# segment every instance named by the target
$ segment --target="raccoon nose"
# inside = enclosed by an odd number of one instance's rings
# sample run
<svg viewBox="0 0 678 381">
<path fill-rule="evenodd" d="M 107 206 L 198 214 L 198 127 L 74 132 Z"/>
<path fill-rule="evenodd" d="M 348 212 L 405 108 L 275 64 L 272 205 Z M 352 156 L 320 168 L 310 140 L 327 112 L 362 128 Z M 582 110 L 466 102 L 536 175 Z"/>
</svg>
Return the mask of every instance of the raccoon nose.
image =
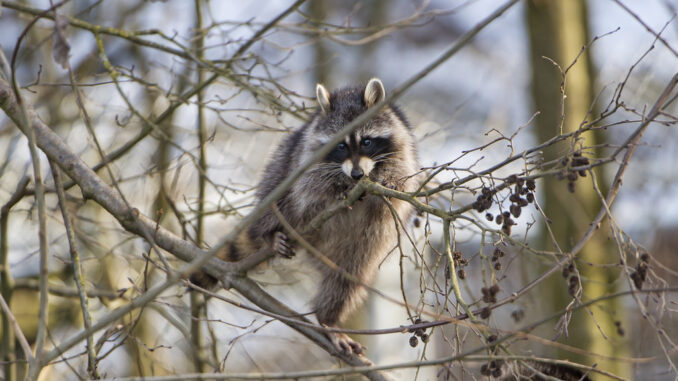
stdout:
<svg viewBox="0 0 678 381">
<path fill-rule="evenodd" d="M 364 174 L 361 168 L 353 168 L 351 171 L 351 176 L 354 180 L 358 180 L 362 178 Z"/>
</svg>

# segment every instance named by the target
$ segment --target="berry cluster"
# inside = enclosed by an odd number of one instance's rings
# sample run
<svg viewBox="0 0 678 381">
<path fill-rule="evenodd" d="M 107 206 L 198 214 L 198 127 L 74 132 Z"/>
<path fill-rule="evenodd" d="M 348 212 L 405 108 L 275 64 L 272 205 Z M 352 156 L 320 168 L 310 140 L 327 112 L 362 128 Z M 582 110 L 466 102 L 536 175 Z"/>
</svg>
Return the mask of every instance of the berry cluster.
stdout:
<svg viewBox="0 0 678 381">
<path fill-rule="evenodd" d="M 503 363 L 501 361 L 497 360 L 492 360 L 494 361 L 491 361 L 487 364 L 483 364 L 480 369 L 480 373 L 483 375 L 487 376 L 491 376 L 497 378 L 501 377 L 502 373 L 501 367 Z"/>
<path fill-rule="evenodd" d="M 472 205 L 475 210 L 479 212 L 483 212 L 491 207 L 493 202 L 492 197 L 496 191 L 494 191 L 486 187 L 482 187 L 481 194 L 477 197 L 476 201 Z"/>
<path fill-rule="evenodd" d="M 457 273 L 460 279 L 465 279 L 466 275 L 465 270 L 462 268 L 468 266 L 468 260 L 464 258 L 462 253 L 458 251 L 453 251 L 453 259 L 455 267 L 459 269 Z M 446 269 L 446 278 L 449 279 L 451 278 L 449 263 Z"/>
<path fill-rule="evenodd" d="M 491 260 L 493 264 L 494 269 L 497 271 L 501 270 L 502 266 L 500 262 L 499 263 L 499 258 L 503 257 L 505 254 L 500 248 L 496 247 L 492 256 Z"/>
<path fill-rule="evenodd" d="M 615 321 L 614 323 L 617 329 L 617 332 L 619 336 L 624 336 L 625 334 L 625 332 L 621 325 L 621 322 L 619 321 Z"/>
<path fill-rule="evenodd" d="M 426 329 L 422 328 L 418 328 L 413 331 L 414 335 L 410 337 L 409 341 L 409 345 L 413 348 L 417 346 L 419 341 L 417 337 L 421 338 L 421 342 L 427 343 L 429 340 L 430 336 L 426 333 Z M 414 324 L 420 324 L 425 323 L 427 322 L 419 318 L 417 318 L 414 322 Z"/>
<path fill-rule="evenodd" d="M 640 257 L 640 261 L 636 266 L 635 270 L 630 274 L 631 278 L 633 281 L 636 288 L 640 290 L 645 280 L 647 279 L 648 265 L 650 257 L 648 253 L 643 253 Z"/>
<path fill-rule="evenodd" d="M 481 292 L 483 295 L 482 301 L 488 304 L 496 303 L 497 301 L 496 295 L 497 295 L 500 289 L 498 284 L 494 283 L 491 287 L 485 287 L 481 288 Z M 480 311 L 480 316 L 482 319 L 486 319 L 490 317 L 491 313 L 491 309 L 489 307 L 485 307 Z"/>
<path fill-rule="evenodd" d="M 569 286 L 568 288 L 568 292 L 571 296 L 575 296 L 578 290 L 579 286 L 579 278 L 576 274 L 574 263 L 570 263 L 569 265 L 563 268 L 562 273 L 563 278 L 568 279 Z"/>
<path fill-rule="evenodd" d="M 567 178 L 568 182 L 568 190 L 574 194 L 575 188 L 575 181 L 580 177 L 586 177 L 586 171 L 582 169 L 576 171 L 571 169 L 562 169 L 558 174 L 558 179 L 561 180 Z M 588 158 L 584 157 L 580 151 L 576 151 L 573 155 L 570 168 L 575 167 L 585 166 L 591 164 Z M 562 159 L 561 164 L 565 167 L 567 167 L 570 159 L 566 157 Z"/>
<path fill-rule="evenodd" d="M 510 184 L 514 184 L 513 191 L 509 197 L 510 205 L 509 210 L 495 216 L 488 212 L 485 216 L 488 221 L 493 221 L 502 226 L 502 230 L 506 235 L 511 235 L 511 227 L 517 223 L 511 218 L 518 218 L 521 214 L 522 208 L 533 202 L 535 198 L 534 193 L 536 186 L 534 179 L 525 179 L 513 174 L 506 179 L 506 183 Z M 491 196 L 493 195 L 493 191 L 483 187 L 481 193 L 473 205 L 476 210 L 481 212 L 489 208 L 492 204 Z"/>
</svg>

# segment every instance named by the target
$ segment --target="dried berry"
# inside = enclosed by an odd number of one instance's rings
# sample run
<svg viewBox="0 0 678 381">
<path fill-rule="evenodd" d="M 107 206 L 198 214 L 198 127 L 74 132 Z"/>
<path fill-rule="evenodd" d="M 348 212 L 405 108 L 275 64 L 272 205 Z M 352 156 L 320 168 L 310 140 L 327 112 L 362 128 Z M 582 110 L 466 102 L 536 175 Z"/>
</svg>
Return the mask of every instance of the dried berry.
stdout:
<svg viewBox="0 0 678 381">
<path fill-rule="evenodd" d="M 459 270 L 458 271 L 458 277 L 463 280 L 467 277 L 466 276 L 465 270 L 461 269 Z"/>
<path fill-rule="evenodd" d="M 526 186 L 529 190 L 534 191 L 536 188 L 536 183 L 534 179 L 528 179 L 526 182 Z"/>
<path fill-rule="evenodd" d="M 430 337 L 429 335 L 424 333 L 424 334 L 421 335 L 421 338 L 422 342 L 426 343 L 428 342 Z"/>
<path fill-rule="evenodd" d="M 416 336 L 411 336 L 409 340 L 409 345 L 412 347 L 416 347 L 418 344 L 418 340 Z"/>
<path fill-rule="evenodd" d="M 487 307 L 485 307 L 481 310 L 480 314 L 480 318 L 483 319 L 487 319 L 489 318 L 491 314 L 491 310 Z"/>
<path fill-rule="evenodd" d="M 572 182 L 577 180 L 578 176 L 576 172 L 568 172 L 567 177 L 568 180 Z"/>
<path fill-rule="evenodd" d="M 530 203 L 526 200 L 528 199 L 520 198 L 519 197 L 518 204 L 521 207 L 525 207 Z"/>
<path fill-rule="evenodd" d="M 501 377 L 502 373 L 502 372 L 501 368 L 495 368 L 491 373 L 492 377 L 497 378 Z"/>
<path fill-rule="evenodd" d="M 517 202 L 519 198 L 519 195 L 514 193 L 512 193 L 509 197 L 509 201 L 512 202 Z"/>
<path fill-rule="evenodd" d="M 621 325 L 621 322 L 619 321 L 615 321 L 614 323 L 617 328 L 617 331 L 618 335 L 623 336 L 624 336 L 625 333 Z"/>
<path fill-rule="evenodd" d="M 496 224 L 501 225 L 503 222 L 503 216 L 502 214 L 498 214 L 495 219 Z"/>
<path fill-rule="evenodd" d="M 575 191 L 575 183 L 573 182 L 569 182 L 568 185 L 568 189 L 570 193 L 574 193 Z"/>
<path fill-rule="evenodd" d="M 494 265 L 494 269 L 497 271 L 500 271 L 502 267 L 501 263 L 500 262 L 496 262 Z"/>
<path fill-rule="evenodd" d="M 420 218 L 416 217 L 415 217 L 413 221 L 413 224 L 415 228 L 419 228 L 421 226 L 421 222 Z"/>
<path fill-rule="evenodd" d="M 566 267 L 562 269 L 562 274 L 563 278 L 568 278 L 570 274 L 570 272 L 568 268 Z"/>
<path fill-rule="evenodd" d="M 492 343 L 496 341 L 497 339 L 497 335 L 493 334 L 489 336 L 488 335 L 487 341 L 490 343 Z"/>
<path fill-rule="evenodd" d="M 507 184 L 508 183 L 511 184 L 516 183 L 518 179 L 517 175 L 513 174 L 506 179 Z"/>
<path fill-rule="evenodd" d="M 505 255 L 503 251 L 498 247 L 496 247 L 493 254 L 494 255 L 498 257 L 503 257 Z"/>
<path fill-rule="evenodd" d="M 489 293 L 494 296 L 495 295 L 500 291 L 500 287 L 495 282 L 489 289 Z"/>
<path fill-rule="evenodd" d="M 646 252 L 644 252 L 644 253 L 640 255 L 640 259 L 642 262 L 649 263 L 650 255 Z"/>
<path fill-rule="evenodd" d="M 489 196 L 491 194 L 491 190 L 490 189 L 486 187 L 482 187 L 481 190 L 482 195 L 487 196 Z"/>
<path fill-rule="evenodd" d="M 489 222 L 493 221 L 494 217 L 491 213 L 486 213 L 485 217 Z"/>
<path fill-rule="evenodd" d="M 534 200 L 534 194 L 532 193 L 528 193 L 526 196 L 526 200 L 528 203 L 532 203 Z"/>
<path fill-rule="evenodd" d="M 575 297 L 578 289 L 578 285 L 576 284 L 571 284 L 568 288 L 568 292 L 571 296 Z"/>
<path fill-rule="evenodd" d="M 521 321 L 524 317 L 525 314 L 524 311 L 525 310 L 519 309 L 517 310 L 516 310 L 511 313 L 511 317 L 513 318 L 515 322 L 517 322 Z"/>
<path fill-rule="evenodd" d="M 483 364 L 480 369 L 480 372 L 482 375 L 489 376 L 491 375 L 491 371 L 488 366 L 487 364 Z"/>
<path fill-rule="evenodd" d="M 525 181 L 525 179 L 523 178 L 519 178 L 516 180 L 516 184 L 521 187 L 524 185 Z"/>
<path fill-rule="evenodd" d="M 631 272 L 630 276 L 633 281 L 636 288 L 640 290 L 642 287 L 643 281 L 640 276 L 636 271 L 632 271 L 634 272 Z"/>
<path fill-rule="evenodd" d="M 510 209 L 511 214 L 516 218 L 518 218 L 521 214 L 521 207 L 515 204 L 512 204 L 509 209 Z"/>
</svg>

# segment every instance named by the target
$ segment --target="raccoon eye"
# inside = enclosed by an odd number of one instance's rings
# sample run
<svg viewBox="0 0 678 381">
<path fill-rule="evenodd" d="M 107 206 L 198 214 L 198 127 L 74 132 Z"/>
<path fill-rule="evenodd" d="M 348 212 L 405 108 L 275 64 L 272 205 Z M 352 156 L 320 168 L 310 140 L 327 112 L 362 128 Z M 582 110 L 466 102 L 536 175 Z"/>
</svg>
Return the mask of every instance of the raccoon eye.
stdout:
<svg viewBox="0 0 678 381">
<path fill-rule="evenodd" d="M 363 139 L 361 143 L 363 147 L 370 147 L 372 144 L 372 140 L 368 138 L 364 139 Z"/>
</svg>

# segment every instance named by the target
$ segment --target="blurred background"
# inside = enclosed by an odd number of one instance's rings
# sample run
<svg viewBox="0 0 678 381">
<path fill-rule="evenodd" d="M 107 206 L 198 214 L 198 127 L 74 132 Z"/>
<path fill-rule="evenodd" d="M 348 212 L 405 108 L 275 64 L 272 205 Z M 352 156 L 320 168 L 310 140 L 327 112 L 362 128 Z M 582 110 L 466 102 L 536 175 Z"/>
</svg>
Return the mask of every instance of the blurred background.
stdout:
<svg viewBox="0 0 678 381">
<path fill-rule="evenodd" d="M 144 1 L 66 1 L 56 10 L 65 28 L 56 28 L 52 11 L 30 25 L 50 1 L 2 1 L 0 45 L 27 104 L 91 167 L 103 161 L 78 107 L 67 69 L 58 63 L 65 40 L 68 44 L 67 58 L 98 142 L 105 154 L 120 153 L 100 175 L 107 183 L 116 183 L 129 203 L 170 230 L 206 249 L 218 242 L 253 206 L 255 186 L 277 142 L 313 114 L 316 82 L 333 89 L 381 77 L 388 94 L 424 68 L 505 2 L 493 0 L 449 1 L 353 1 L 307 0 L 272 26 L 267 24 L 290 8 L 292 2 Z M 428 200 L 438 208 L 456 208 L 473 202 L 482 186 L 516 173 L 539 175 L 539 170 L 556 169 L 536 182 L 536 197 L 541 209 L 525 207 L 508 239 L 482 212 L 470 211 L 453 225 L 453 247 L 468 261 L 460 290 L 471 307 L 483 307 L 481 288 L 499 283 L 503 299 L 539 277 L 578 243 L 601 208 L 601 194 L 606 195 L 624 156 L 609 156 L 626 143 L 678 69 L 678 3 L 672 0 L 623 1 L 529 1 L 519 2 L 494 20 L 450 59 L 413 85 L 397 101 L 409 120 L 419 145 L 420 164 L 430 172 L 439 167 L 431 187 L 500 165 L 488 178 L 477 179 Z M 676 294 L 658 292 L 615 297 L 539 322 L 556 312 L 606 295 L 634 289 L 644 252 L 651 256 L 642 289 L 675 286 L 678 269 L 678 137 L 673 103 L 663 113 L 645 132 L 632 157 L 608 219 L 573 261 L 582 293 L 575 297 L 570 289 L 572 276 L 558 271 L 512 302 L 493 311 L 486 323 L 499 336 L 526 327 L 531 336 L 507 341 L 513 354 L 565 359 L 601 369 L 627 379 L 677 379 Z M 191 295 L 180 285 L 95 336 L 100 377 L 165 375 L 193 372 L 283 372 L 337 367 L 338 362 L 283 324 L 215 299 Z M 441 261 L 441 221 L 425 215 L 422 227 L 408 226 L 411 241 L 384 260 L 374 287 L 417 308 L 411 311 L 374 294 L 346 326 L 359 329 L 379 329 L 411 324 L 414 317 L 435 321 L 423 309 L 448 317 L 463 312 L 450 290 L 449 265 Z M 67 191 L 86 287 L 101 293 L 88 299 L 93 322 L 166 276 L 154 265 L 147 242 L 124 231 L 113 217 L 74 188 Z M 19 202 L 3 214 L 2 292 L 31 345 L 37 330 L 39 256 L 37 214 L 31 181 Z M 48 348 L 83 328 L 68 243 L 47 160 L 41 165 L 47 190 L 50 295 Z M 378 365 L 447 358 L 480 348 L 477 354 L 494 355 L 477 326 L 449 325 L 427 331 L 431 339 L 411 348 L 409 334 L 355 336 L 368 347 L 368 357 Z M 316 280 L 295 265 L 278 260 L 249 274 L 274 295 L 300 312 L 307 312 Z M 33 176 L 26 137 L 0 112 L 0 204 L 6 204 L 24 176 Z M 481 377 L 481 359 L 392 370 L 397 380 L 472 379 Z M 84 341 L 42 372 L 41 379 L 86 379 L 88 375 Z M 557 179 L 559 164 L 575 153 L 607 160 L 576 181 Z M 23 378 L 25 358 L 3 324 L 3 376 L 8 380 Z M 589 124 L 596 127 L 502 165 L 506 159 Z M 506 256 L 492 261 L 494 249 L 499 246 Z M 221 290 L 222 295 L 238 300 L 238 294 Z M 501 214 L 498 204 L 487 212 Z"/>
</svg>

